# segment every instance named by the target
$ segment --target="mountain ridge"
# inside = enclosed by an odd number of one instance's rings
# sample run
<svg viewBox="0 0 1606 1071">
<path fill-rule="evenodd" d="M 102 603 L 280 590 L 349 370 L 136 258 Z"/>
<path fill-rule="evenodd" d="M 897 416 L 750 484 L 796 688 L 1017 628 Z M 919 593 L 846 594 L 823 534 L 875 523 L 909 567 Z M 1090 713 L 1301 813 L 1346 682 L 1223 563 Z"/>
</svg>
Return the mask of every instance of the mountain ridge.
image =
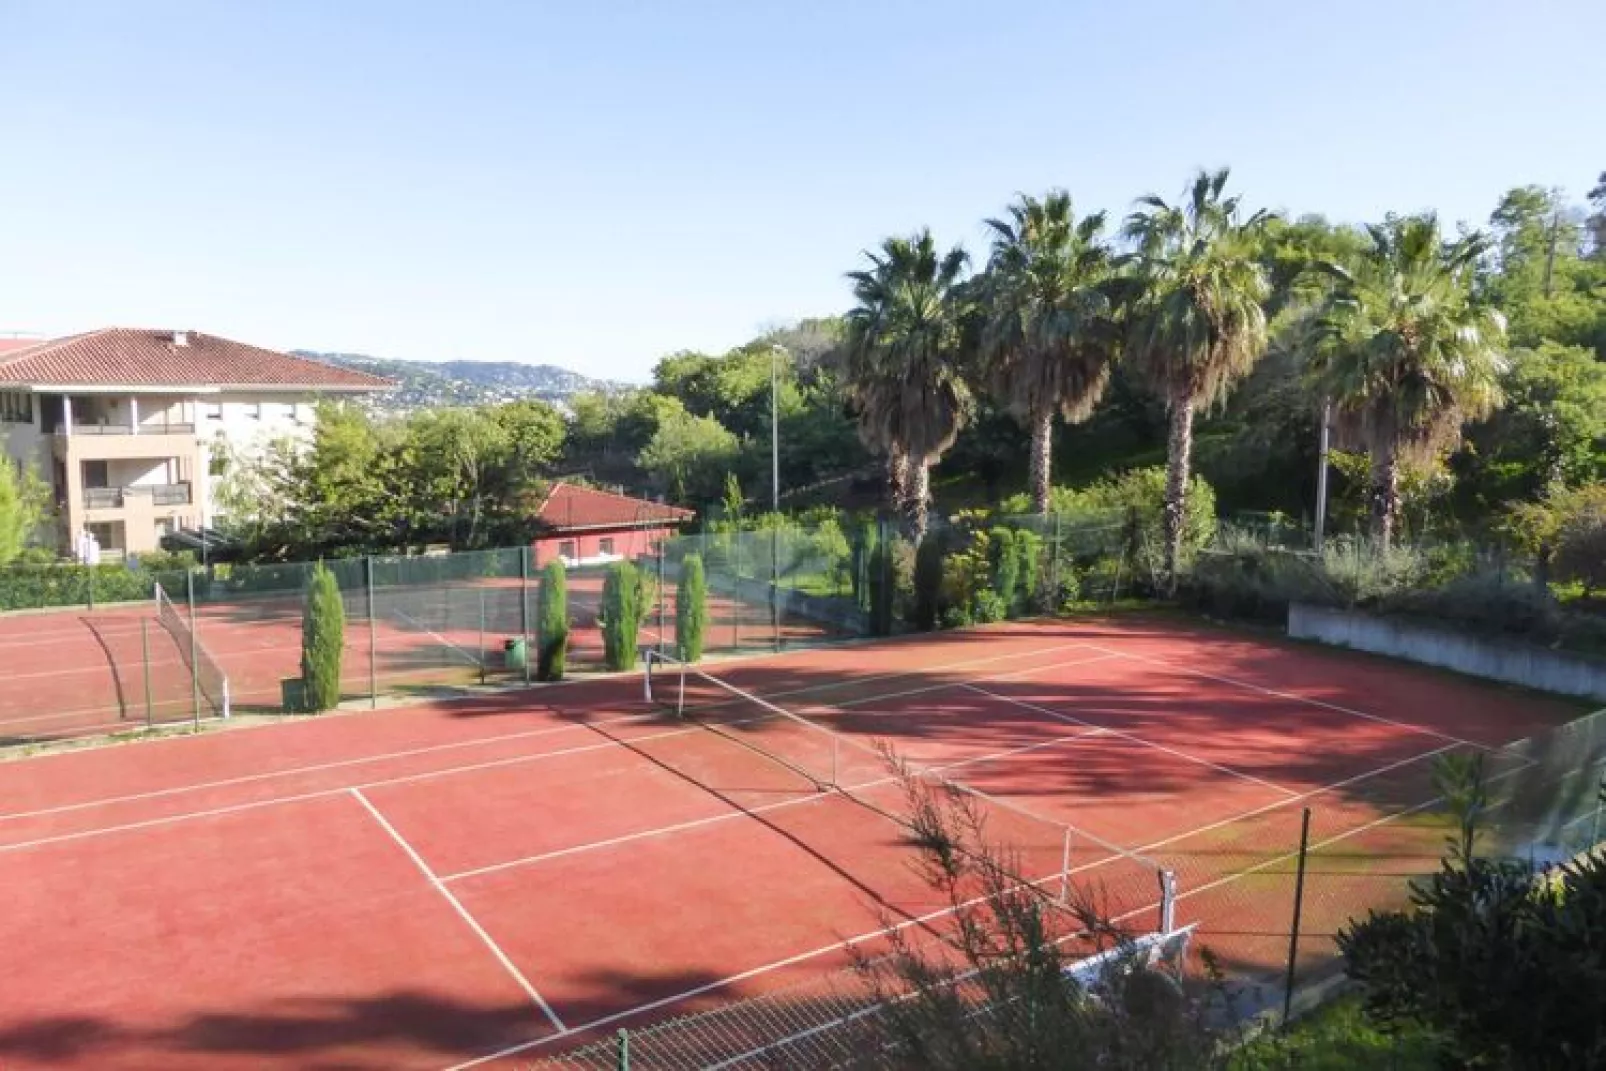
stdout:
<svg viewBox="0 0 1606 1071">
<path fill-rule="evenodd" d="M 439 406 L 464 406 L 493 404 L 531 398 L 560 403 L 578 392 L 627 390 L 628 384 L 591 377 L 555 365 L 500 361 L 453 360 L 439 361 L 416 361 L 345 352 L 296 349 L 291 353 L 347 368 L 384 376 L 398 382 L 395 390 L 374 398 L 376 408 L 401 410 Z"/>
</svg>

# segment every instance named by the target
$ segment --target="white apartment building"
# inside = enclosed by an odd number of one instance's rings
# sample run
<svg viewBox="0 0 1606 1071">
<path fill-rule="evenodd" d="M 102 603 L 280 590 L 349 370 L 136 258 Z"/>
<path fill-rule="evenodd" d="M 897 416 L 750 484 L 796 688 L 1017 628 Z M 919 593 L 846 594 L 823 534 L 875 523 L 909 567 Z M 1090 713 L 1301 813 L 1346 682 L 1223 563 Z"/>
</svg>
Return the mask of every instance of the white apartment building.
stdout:
<svg viewBox="0 0 1606 1071">
<path fill-rule="evenodd" d="M 0 352 L 0 449 L 12 464 L 31 467 L 50 484 L 56 507 L 61 551 L 67 552 L 85 531 L 95 535 L 104 556 L 114 559 L 157 549 L 164 533 L 212 525 L 215 518 L 215 457 L 248 456 L 278 438 L 309 439 L 315 424 L 315 403 L 321 398 L 366 394 L 390 388 L 390 380 L 193 331 L 110 328 L 31 344 L 8 340 Z"/>
</svg>

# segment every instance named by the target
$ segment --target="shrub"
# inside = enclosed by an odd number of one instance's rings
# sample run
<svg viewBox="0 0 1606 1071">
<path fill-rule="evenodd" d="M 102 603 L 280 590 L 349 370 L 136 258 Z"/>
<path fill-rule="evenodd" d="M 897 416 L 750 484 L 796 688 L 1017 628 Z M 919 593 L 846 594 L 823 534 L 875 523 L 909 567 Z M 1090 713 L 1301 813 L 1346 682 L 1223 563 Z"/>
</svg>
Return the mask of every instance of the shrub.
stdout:
<svg viewBox="0 0 1606 1071">
<path fill-rule="evenodd" d="M 682 563 L 679 583 L 676 593 L 676 645 L 679 658 L 689 662 L 699 661 L 703 655 L 708 616 L 706 582 L 702 560 L 697 554 L 688 554 Z"/>
<path fill-rule="evenodd" d="M 1042 564 L 1043 540 L 1033 530 L 1019 529 L 1015 532 L 1013 548 L 1017 562 L 1018 585 L 1012 604 L 1013 609 L 1042 608 L 1040 595 L 1043 587 Z"/>
<path fill-rule="evenodd" d="M 537 625 L 537 679 L 544 681 L 557 681 L 563 678 L 566 667 L 566 655 L 569 638 L 569 626 L 566 591 L 566 570 L 561 559 L 553 559 L 544 567 L 539 594 Z"/>
<path fill-rule="evenodd" d="M 1006 608 L 1012 608 L 1016 603 L 1020 586 L 1020 561 L 1017 554 L 1015 529 L 1000 526 L 992 529 L 986 536 L 993 592 Z"/>
<path fill-rule="evenodd" d="M 633 669 L 636 665 L 642 612 L 642 579 L 634 564 L 620 560 L 609 567 L 604 581 L 601 624 L 606 668 L 618 671 Z"/>
<path fill-rule="evenodd" d="M 891 635 L 896 618 L 900 593 L 906 588 L 905 579 L 908 574 L 908 557 L 906 546 L 901 540 L 891 537 L 878 539 L 870 550 L 867 565 L 866 587 L 870 630 L 873 636 Z"/>
<path fill-rule="evenodd" d="M 341 675 L 344 644 L 345 610 L 339 586 L 334 574 L 320 562 L 309 573 L 303 620 L 301 668 L 307 712 L 316 713 L 331 709 L 338 705 L 341 695 Z"/>
<path fill-rule="evenodd" d="M 1566 495 L 1558 527 L 1554 565 L 1556 579 L 1581 583 L 1586 597 L 1596 590 L 1606 589 L 1606 485 L 1597 485 Z"/>
<path fill-rule="evenodd" d="M 1009 615 L 1009 606 L 998 592 L 984 588 L 976 593 L 972 601 L 970 616 L 974 623 L 985 624 L 1005 620 Z"/>
<path fill-rule="evenodd" d="M 930 530 L 917 548 L 914 565 L 913 586 L 912 624 L 918 629 L 928 631 L 936 628 L 941 610 L 944 564 L 944 549 L 940 534 Z"/>
</svg>

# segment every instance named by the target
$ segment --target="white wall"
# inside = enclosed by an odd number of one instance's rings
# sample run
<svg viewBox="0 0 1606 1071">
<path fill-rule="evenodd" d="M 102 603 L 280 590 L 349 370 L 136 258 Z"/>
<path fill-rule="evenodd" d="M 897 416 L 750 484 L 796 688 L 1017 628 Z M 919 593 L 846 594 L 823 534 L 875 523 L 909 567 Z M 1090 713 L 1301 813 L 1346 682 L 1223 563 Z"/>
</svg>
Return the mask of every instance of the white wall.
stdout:
<svg viewBox="0 0 1606 1071">
<path fill-rule="evenodd" d="M 316 423 L 315 396 L 278 393 L 231 393 L 197 398 L 194 403 L 194 421 L 202 446 L 202 478 L 197 481 L 198 503 L 206 523 L 213 523 L 217 517 L 213 507 L 220 477 L 210 476 L 212 457 L 224 442 L 228 452 L 239 458 L 259 457 L 274 440 L 288 439 L 304 446 L 311 443 Z"/>
</svg>

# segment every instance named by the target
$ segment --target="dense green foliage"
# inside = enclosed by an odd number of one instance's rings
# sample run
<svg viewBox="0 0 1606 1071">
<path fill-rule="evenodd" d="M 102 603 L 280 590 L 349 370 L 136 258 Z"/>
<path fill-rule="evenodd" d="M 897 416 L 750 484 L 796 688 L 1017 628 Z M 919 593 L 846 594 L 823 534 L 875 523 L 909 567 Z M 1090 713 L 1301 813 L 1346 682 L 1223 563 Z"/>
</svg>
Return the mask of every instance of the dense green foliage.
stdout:
<svg viewBox="0 0 1606 1071">
<path fill-rule="evenodd" d="M 1349 976 L 1360 984 L 1368 1016 L 1380 1023 L 1425 1027 L 1434 1035 L 1444 1066 L 1542 1070 L 1606 1066 L 1606 857 L 1593 852 L 1566 864 L 1542 880 L 1531 862 L 1482 858 L 1476 853 L 1481 817 L 1490 805 L 1479 759 L 1441 766 L 1441 785 L 1460 826 L 1439 871 L 1412 891 L 1413 911 L 1377 912 L 1347 926 L 1337 936 Z"/>
<path fill-rule="evenodd" d="M 629 561 L 618 561 L 609 566 L 604 581 L 600 622 L 604 645 L 604 662 L 609 669 L 617 671 L 634 669 L 639 653 L 639 633 L 644 612 L 644 582 L 639 570 Z"/>
<path fill-rule="evenodd" d="M 946 550 L 944 535 L 931 531 L 919 543 L 915 553 L 913 573 L 913 597 L 910 622 L 918 629 L 929 630 L 935 628 L 939 620 L 943 601 L 944 562 Z"/>
<path fill-rule="evenodd" d="M 9 459 L 0 460 L 0 567 L 19 559 L 33 540 L 46 516 L 47 488 L 31 468 L 16 468 Z"/>
<path fill-rule="evenodd" d="M 310 572 L 303 611 L 301 669 L 307 713 L 316 713 L 332 709 L 340 703 L 342 665 L 344 649 L 345 610 L 340 588 L 334 573 L 319 562 Z"/>
<path fill-rule="evenodd" d="M 569 636 L 569 622 L 566 587 L 566 570 L 562 561 L 555 558 L 544 567 L 540 585 L 537 624 L 537 679 L 544 681 L 558 681 L 564 677 Z"/>
<path fill-rule="evenodd" d="M 688 554 L 681 563 L 679 581 L 676 592 L 675 640 L 679 658 L 689 663 L 702 659 L 708 622 L 707 590 L 704 566 L 700 555 Z"/>
</svg>

